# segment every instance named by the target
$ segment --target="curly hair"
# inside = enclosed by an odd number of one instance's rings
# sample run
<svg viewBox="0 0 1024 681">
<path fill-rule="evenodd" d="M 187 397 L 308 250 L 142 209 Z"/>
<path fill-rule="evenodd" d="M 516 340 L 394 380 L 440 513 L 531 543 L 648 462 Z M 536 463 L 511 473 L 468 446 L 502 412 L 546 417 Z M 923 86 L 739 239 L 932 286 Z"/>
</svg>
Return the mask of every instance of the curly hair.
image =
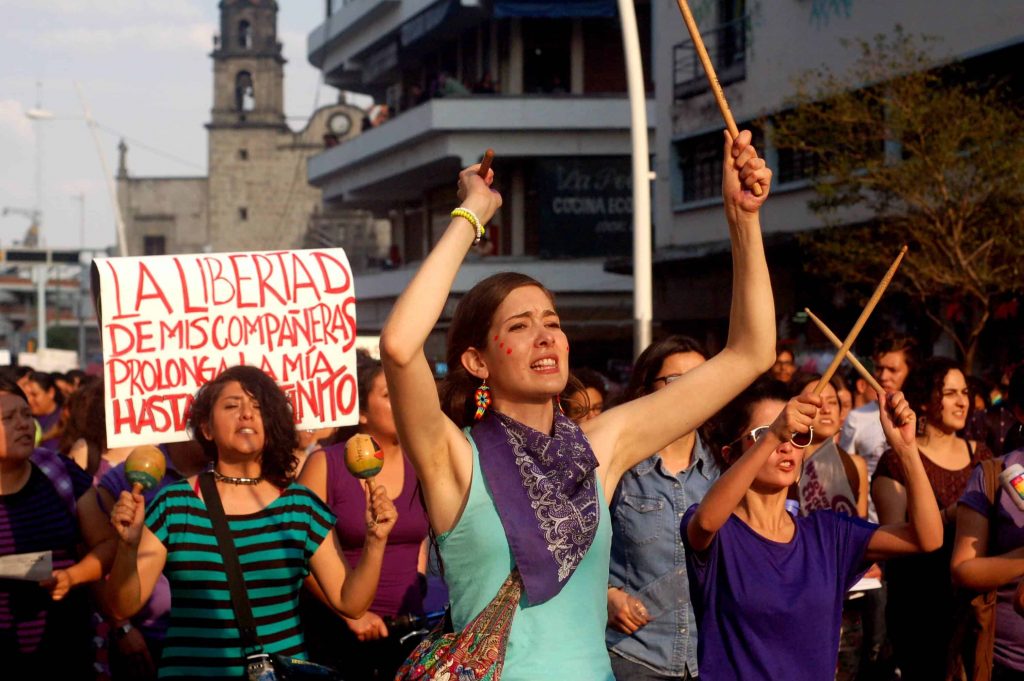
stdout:
<svg viewBox="0 0 1024 681">
<path fill-rule="evenodd" d="M 244 391 L 259 404 L 265 438 L 265 443 L 260 458 L 262 476 L 279 487 L 285 487 L 292 481 L 298 462 L 295 451 L 298 446 L 298 441 L 291 404 L 287 397 L 272 378 L 258 368 L 249 366 L 236 366 L 226 370 L 213 380 L 202 386 L 197 393 L 189 412 L 188 427 L 194 439 L 199 442 L 208 460 L 216 462 L 218 457 L 218 445 L 203 434 L 203 425 L 212 425 L 213 407 L 225 386 L 232 382 L 238 382 Z"/>
<path fill-rule="evenodd" d="M 962 365 L 955 360 L 943 357 L 933 357 L 921 363 L 909 376 L 904 387 L 904 392 L 912 408 L 920 415 L 933 418 L 941 411 L 942 395 L 945 379 L 950 372 L 955 370 L 960 372 L 967 378 Z M 969 423 L 974 410 L 973 393 L 968 401 L 966 418 Z"/>
<path fill-rule="evenodd" d="M 446 359 L 449 373 L 439 387 L 442 409 L 446 415 L 460 427 L 472 424 L 475 407 L 472 401 L 473 394 L 481 381 L 469 373 L 462 365 L 462 354 L 471 347 L 481 349 L 486 347 L 488 331 L 492 323 L 493 315 L 504 300 L 513 290 L 526 286 L 535 286 L 545 293 L 554 306 L 554 295 L 533 277 L 516 272 L 501 272 L 485 278 L 470 289 L 459 302 L 453 315 L 448 334 Z"/>
</svg>

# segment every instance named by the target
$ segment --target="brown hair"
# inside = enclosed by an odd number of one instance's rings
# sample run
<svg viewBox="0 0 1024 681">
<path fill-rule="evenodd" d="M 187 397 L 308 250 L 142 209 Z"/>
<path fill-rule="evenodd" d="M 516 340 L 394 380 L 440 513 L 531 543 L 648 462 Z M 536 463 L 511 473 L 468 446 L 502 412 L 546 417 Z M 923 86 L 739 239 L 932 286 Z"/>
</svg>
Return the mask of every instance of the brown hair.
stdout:
<svg viewBox="0 0 1024 681">
<path fill-rule="evenodd" d="M 472 424 L 475 407 L 472 400 L 473 394 L 480 384 L 480 380 L 468 372 L 462 364 L 461 356 L 470 347 L 482 350 L 487 346 L 487 336 L 496 310 L 512 291 L 524 286 L 536 286 L 544 292 L 554 305 L 554 295 L 534 278 L 524 274 L 513 272 L 501 272 L 493 275 L 479 282 L 462 297 L 455 310 L 448 333 L 446 359 L 449 373 L 439 386 L 441 408 L 445 414 L 460 428 Z"/>
<path fill-rule="evenodd" d="M 188 427 L 194 439 L 201 445 L 207 460 L 216 463 L 218 455 L 217 445 L 203 434 L 202 426 L 212 423 L 212 415 L 215 402 L 226 385 L 237 380 L 242 389 L 258 403 L 266 442 L 260 458 L 262 476 L 280 488 L 286 487 L 294 477 L 294 472 L 298 464 L 295 452 L 298 442 L 291 405 L 287 397 L 274 380 L 261 370 L 251 366 L 234 366 L 224 371 L 216 378 L 200 387 L 188 414 Z"/>
</svg>

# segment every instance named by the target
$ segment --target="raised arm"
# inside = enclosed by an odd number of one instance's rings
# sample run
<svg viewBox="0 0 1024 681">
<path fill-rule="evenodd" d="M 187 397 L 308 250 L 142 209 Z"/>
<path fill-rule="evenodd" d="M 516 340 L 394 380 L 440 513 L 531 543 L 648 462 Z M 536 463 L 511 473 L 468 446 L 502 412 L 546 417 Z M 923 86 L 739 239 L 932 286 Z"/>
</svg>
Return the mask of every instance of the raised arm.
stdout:
<svg viewBox="0 0 1024 681">
<path fill-rule="evenodd" d="M 819 396 L 808 394 L 797 396 L 790 400 L 771 426 L 768 432 L 751 447 L 716 481 L 700 503 L 696 512 L 691 518 L 686 528 L 688 544 L 695 550 L 702 551 L 710 546 L 716 533 L 725 523 L 741 501 L 770 455 L 783 443 L 788 441 L 793 433 L 808 433 L 822 400 Z"/>
<path fill-rule="evenodd" d="M 355 568 L 348 568 L 336 530 L 332 529 L 313 555 L 310 561 L 310 570 L 326 601 L 333 609 L 348 617 L 359 618 L 366 612 L 373 600 L 378 585 L 387 538 L 397 519 L 397 512 L 383 485 L 377 485 L 368 500 L 365 516 L 367 531 L 363 551 Z"/>
<path fill-rule="evenodd" d="M 585 424 L 584 428 L 604 469 L 605 490 L 613 490 L 622 474 L 640 461 L 699 426 L 771 366 L 775 359 L 774 346 L 776 333 L 774 303 L 762 239 L 759 212 L 768 194 L 772 174 L 751 144 L 751 132 L 745 130 L 733 141 L 726 131 L 723 149 L 723 196 L 732 249 L 733 290 L 728 339 L 722 352 L 690 371 L 666 388 L 603 413 Z M 762 197 L 755 197 L 749 189 L 759 183 L 764 190 Z"/>
<path fill-rule="evenodd" d="M 888 394 L 879 410 L 881 423 L 888 442 L 900 460 L 906 476 L 905 501 L 908 521 L 882 525 L 872 536 L 867 549 L 867 559 L 874 561 L 904 554 L 933 551 L 941 547 L 943 540 L 943 530 L 941 518 L 934 495 L 921 460 L 916 441 L 916 416 L 901 392 Z"/>
<path fill-rule="evenodd" d="M 166 562 L 167 552 L 160 540 L 144 525 L 145 511 L 143 496 L 125 491 L 120 496 L 111 514 L 111 522 L 118 535 L 117 551 L 105 590 L 107 610 L 117 619 L 127 619 L 136 614 L 149 599 Z"/>
<path fill-rule="evenodd" d="M 422 482 L 430 518 L 436 531 L 445 531 L 454 522 L 469 486 L 471 470 L 468 460 L 461 468 L 453 467 L 452 452 L 464 438 L 452 422 L 443 416 L 433 376 L 424 352 L 424 344 L 441 315 L 460 266 L 475 238 L 475 228 L 466 218 L 456 216 L 397 301 L 381 333 L 381 356 L 400 440 Z M 463 206 L 473 212 L 483 224 L 488 222 L 501 204 L 501 196 L 489 189 L 494 174 L 490 170 L 486 178 L 479 178 L 477 164 L 461 172 L 459 179 L 459 194 Z"/>
</svg>

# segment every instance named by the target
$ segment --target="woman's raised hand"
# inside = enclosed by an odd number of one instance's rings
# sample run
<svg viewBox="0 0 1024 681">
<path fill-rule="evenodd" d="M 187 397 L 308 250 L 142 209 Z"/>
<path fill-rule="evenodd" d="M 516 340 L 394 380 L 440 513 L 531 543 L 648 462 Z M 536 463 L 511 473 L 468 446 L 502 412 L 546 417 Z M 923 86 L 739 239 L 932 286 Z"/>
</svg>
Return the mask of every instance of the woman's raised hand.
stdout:
<svg viewBox="0 0 1024 681">
<path fill-rule="evenodd" d="M 122 491 L 111 513 L 111 523 L 123 543 L 133 547 L 138 547 L 142 534 L 145 516 L 145 503 L 142 494 L 133 494 L 128 491 Z"/>
<path fill-rule="evenodd" d="M 902 457 L 917 451 L 916 433 L 917 429 L 916 414 L 910 406 L 902 392 L 897 392 L 884 396 L 880 396 L 880 407 L 879 414 L 882 427 L 888 443 L 898 455 Z"/>
<path fill-rule="evenodd" d="M 818 410 L 822 404 L 821 397 L 813 394 L 800 394 L 790 400 L 771 426 L 772 432 L 783 442 L 789 442 L 794 434 L 804 434 L 809 432 Z"/>
<path fill-rule="evenodd" d="M 752 136 L 749 130 L 743 130 L 734 141 L 728 131 L 723 131 L 724 137 L 723 176 L 722 188 L 727 218 L 731 225 L 737 225 L 744 214 L 752 215 L 757 213 L 769 194 L 772 172 L 766 165 L 764 160 L 758 157 L 756 150 L 751 144 Z M 760 185 L 762 191 L 761 196 L 754 196 L 752 189 L 755 184 Z"/>
<path fill-rule="evenodd" d="M 461 171 L 458 182 L 458 196 L 462 206 L 472 211 L 484 225 L 488 224 L 502 203 L 502 197 L 496 190 L 490 189 L 494 179 L 494 171 L 489 169 L 485 177 L 481 178 L 479 174 L 480 163 L 468 167 Z"/>
<path fill-rule="evenodd" d="M 368 539 L 373 538 L 381 541 L 385 540 L 393 528 L 398 516 L 397 511 L 384 486 L 377 484 L 368 495 L 365 517 Z"/>
</svg>

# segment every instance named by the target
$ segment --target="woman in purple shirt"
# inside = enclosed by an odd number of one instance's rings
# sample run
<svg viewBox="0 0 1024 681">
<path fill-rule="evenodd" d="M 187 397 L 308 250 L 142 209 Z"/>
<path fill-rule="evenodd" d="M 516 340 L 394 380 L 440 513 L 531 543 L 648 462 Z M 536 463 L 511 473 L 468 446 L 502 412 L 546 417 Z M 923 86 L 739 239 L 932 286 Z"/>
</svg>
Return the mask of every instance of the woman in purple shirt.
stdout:
<svg viewBox="0 0 1024 681">
<path fill-rule="evenodd" d="M 992 681 L 1005 681 L 1024 678 L 1024 618 L 1013 610 L 1015 592 L 1024 574 L 1024 515 L 1002 485 L 997 488 L 994 498 L 989 497 L 984 477 L 984 466 L 980 465 L 974 470 L 958 505 L 956 519 L 956 531 L 951 564 L 953 584 L 978 592 L 996 590 L 996 597 Z M 1008 468 L 1016 464 L 1024 465 L 1024 449 L 1016 449 L 1001 459 L 1002 466 Z M 962 650 L 966 655 L 974 651 Z"/>
<path fill-rule="evenodd" d="M 784 391 L 771 381 L 755 383 L 724 410 L 719 420 L 721 438 L 730 441 L 721 451 L 731 466 L 682 520 L 681 529 L 687 548 L 688 572 L 699 631 L 698 654 L 700 677 L 705 681 L 795 678 L 810 681 L 830 681 L 835 678 L 842 606 L 845 594 L 871 562 L 896 555 L 935 550 L 943 543 L 941 521 L 915 442 L 916 417 L 900 392 L 887 396 L 880 417 L 886 435 L 907 473 L 909 522 L 880 527 L 850 516 L 823 510 L 795 518 L 785 508 L 787 492 L 802 470 L 803 451 L 790 441 L 794 434 L 807 433 L 821 404 L 820 396 L 800 395 L 786 402 Z"/>
<path fill-rule="evenodd" d="M 393 500 L 398 512 L 398 519 L 386 545 L 378 590 L 369 611 L 359 619 L 346 618 L 311 599 L 306 599 L 303 616 L 311 659 L 345 670 L 347 680 L 393 679 L 398 668 L 418 641 L 414 638 L 404 643 L 399 642 L 403 632 L 391 631 L 386 621 L 404 615 L 423 615 L 427 563 L 426 544 L 428 525 L 415 472 L 400 447 L 381 363 L 360 353 L 357 364 L 357 376 L 360 410 L 358 431 L 374 438 L 382 448 L 385 464 L 375 480 L 389 491 L 398 491 Z M 355 433 L 344 433 L 340 442 L 310 455 L 298 479 L 325 501 L 337 517 L 336 529 L 347 559 L 357 563 L 365 540 L 365 484 L 348 472 L 345 463 L 345 436 Z M 306 581 L 315 595 L 316 584 Z"/>
</svg>

